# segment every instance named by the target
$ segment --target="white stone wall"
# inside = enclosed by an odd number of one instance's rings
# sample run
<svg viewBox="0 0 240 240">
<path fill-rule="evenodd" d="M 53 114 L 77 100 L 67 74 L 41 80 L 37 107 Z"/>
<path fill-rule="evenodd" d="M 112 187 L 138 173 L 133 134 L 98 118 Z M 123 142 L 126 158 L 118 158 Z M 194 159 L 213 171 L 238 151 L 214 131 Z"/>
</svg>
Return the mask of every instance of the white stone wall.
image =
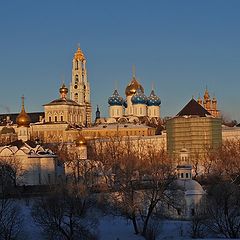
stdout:
<svg viewBox="0 0 240 240">
<path fill-rule="evenodd" d="M 149 106 L 147 109 L 147 113 L 148 117 L 153 118 L 153 117 L 156 118 L 160 118 L 160 106 Z"/>
<path fill-rule="evenodd" d="M 123 116 L 123 106 L 109 106 L 109 114 L 110 118 L 118 118 Z"/>
<path fill-rule="evenodd" d="M 147 116 L 147 108 L 146 104 L 134 104 L 133 107 L 133 115 L 139 117 Z"/>
</svg>

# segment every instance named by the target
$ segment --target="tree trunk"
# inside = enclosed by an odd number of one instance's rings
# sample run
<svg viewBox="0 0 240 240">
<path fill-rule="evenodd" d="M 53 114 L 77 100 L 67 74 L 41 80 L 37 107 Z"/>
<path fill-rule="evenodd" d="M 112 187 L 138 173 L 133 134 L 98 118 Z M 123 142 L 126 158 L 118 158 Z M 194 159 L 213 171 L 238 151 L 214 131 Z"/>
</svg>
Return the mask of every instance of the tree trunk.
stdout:
<svg viewBox="0 0 240 240">
<path fill-rule="evenodd" d="M 133 226 L 134 228 L 135 234 L 138 234 L 139 232 L 137 223 L 135 215 L 132 219 Z"/>
</svg>

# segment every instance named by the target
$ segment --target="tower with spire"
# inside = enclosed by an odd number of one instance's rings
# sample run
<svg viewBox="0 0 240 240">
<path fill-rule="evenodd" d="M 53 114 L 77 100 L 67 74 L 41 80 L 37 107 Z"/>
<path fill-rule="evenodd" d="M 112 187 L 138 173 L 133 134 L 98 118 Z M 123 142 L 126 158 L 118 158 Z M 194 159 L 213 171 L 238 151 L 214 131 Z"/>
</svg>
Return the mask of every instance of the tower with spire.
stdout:
<svg viewBox="0 0 240 240">
<path fill-rule="evenodd" d="M 18 139 L 24 141 L 30 140 L 29 139 L 29 127 L 31 120 L 28 114 L 26 113 L 24 103 L 24 96 L 22 96 L 22 105 L 20 114 L 17 116 L 16 121 L 18 127 L 17 129 Z"/>
<path fill-rule="evenodd" d="M 95 120 L 95 124 L 99 118 L 100 120 L 100 112 L 98 104 L 97 107 Z"/>
<path fill-rule="evenodd" d="M 90 126 L 92 119 L 92 114 L 90 96 L 90 85 L 88 81 L 86 63 L 86 59 L 82 51 L 78 45 L 78 48 L 74 55 L 72 62 L 72 77 L 70 85 L 70 99 L 76 102 L 85 108 L 86 112 L 86 126 Z"/>
<path fill-rule="evenodd" d="M 210 113 L 211 113 L 212 116 L 216 117 L 220 117 L 220 112 L 217 108 L 217 100 L 215 96 L 211 99 L 210 95 L 208 91 L 207 86 L 204 94 L 203 99 L 203 101 L 199 95 L 197 102 L 202 106 Z"/>
</svg>

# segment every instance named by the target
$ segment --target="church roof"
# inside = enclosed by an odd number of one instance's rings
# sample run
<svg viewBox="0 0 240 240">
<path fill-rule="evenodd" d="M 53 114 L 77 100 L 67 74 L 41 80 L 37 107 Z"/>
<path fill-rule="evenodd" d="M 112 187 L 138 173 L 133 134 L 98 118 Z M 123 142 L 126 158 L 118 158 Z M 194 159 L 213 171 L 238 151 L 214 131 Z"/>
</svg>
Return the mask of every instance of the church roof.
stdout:
<svg viewBox="0 0 240 240">
<path fill-rule="evenodd" d="M 5 128 L 4 126 L 0 132 L 0 134 L 15 134 L 15 132 L 14 128 L 9 126 L 5 126 Z"/>
<path fill-rule="evenodd" d="M 59 98 L 59 99 L 54 100 L 47 104 L 43 105 L 43 106 L 58 105 L 69 105 L 76 106 L 80 106 L 78 103 L 72 100 L 63 98 Z"/>
<path fill-rule="evenodd" d="M 7 123 L 7 117 L 9 117 L 12 122 L 15 123 L 16 123 L 16 119 L 19 114 L 20 113 L 8 113 L 6 114 L 0 114 L 0 125 L 6 125 Z M 28 113 L 29 116 L 31 120 L 31 123 L 35 123 L 39 121 L 39 117 L 41 116 L 44 117 L 44 112 L 31 112 L 33 113 Z"/>
<path fill-rule="evenodd" d="M 211 115 L 208 111 L 199 104 L 198 104 L 196 100 L 192 99 L 188 102 L 188 104 L 175 116 L 195 116 L 206 117 L 207 115 Z"/>
<path fill-rule="evenodd" d="M 56 157 L 56 156 L 51 150 L 43 148 L 42 146 L 33 141 L 29 140 L 27 141 L 17 140 L 15 141 L 10 143 L 10 144 L 3 146 L 0 147 L 0 155 L 3 153 L 1 152 L 5 150 L 3 149 L 8 149 L 11 151 L 8 153 L 13 154 L 15 154 L 20 150 L 24 152 L 24 154 L 28 155 L 30 157 L 40 157 L 44 155 L 46 157 Z"/>
<path fill-rule="evenodd" d="M 202 187 L 197 181 L 190 179 L 177 179 L 175 182 L 177 185 L 178 186 L 185 192 L 185 195 L 201 195 L 205 194 L 205 192 Z"/>
<path fill-rule="evenodd" d="M 21 140 L 17 140 L 15 141 L 10 143 L 9 146 L 15 146 L 19 149 L 25 145 L 26 144 L 32 148 L 34 148 L 38 145 L 36 143 L 30 140 L 28 140 L 25 142 Z"/>
</svg>

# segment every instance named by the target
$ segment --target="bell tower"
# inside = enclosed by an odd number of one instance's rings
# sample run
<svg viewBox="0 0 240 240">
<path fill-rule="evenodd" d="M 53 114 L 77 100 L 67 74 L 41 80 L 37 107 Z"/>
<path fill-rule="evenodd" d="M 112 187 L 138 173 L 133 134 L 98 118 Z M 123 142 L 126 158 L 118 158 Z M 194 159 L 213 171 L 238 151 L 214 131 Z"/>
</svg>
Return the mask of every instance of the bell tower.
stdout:
<svg viewBox="0 0 240 240">
<path fill-rule="evenodd" d="M 74 101 L 83 106 L 84 106 L 86 115 L 86 126 L 89 126 L 91 123 L 92 114 L 90 98 L 90 84 L 89 84 L 87 76 L 86 59 L 80 47 L 78 47 L 78 48 L 74 55 L 72 62 L 72 78 L 70 86 L 70 99 Z"/>
</svg>

